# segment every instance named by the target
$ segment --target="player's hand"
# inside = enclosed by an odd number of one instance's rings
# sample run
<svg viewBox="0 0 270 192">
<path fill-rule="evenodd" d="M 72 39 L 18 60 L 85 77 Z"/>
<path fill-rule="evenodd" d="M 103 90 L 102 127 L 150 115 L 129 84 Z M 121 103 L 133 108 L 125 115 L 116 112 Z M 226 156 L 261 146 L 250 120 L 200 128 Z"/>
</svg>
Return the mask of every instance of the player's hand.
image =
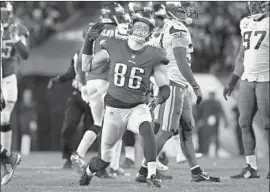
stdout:
<svg viewBox="0 0 270 192">
<path fill-rule="evenodd" d="M 10 34 L 11 39 L 13 42 L 14 43 L 18 43 L 16 42 L 20 41 L 19 33 L 19 29 L 17 24 L 11 24 L 9 27 L 9 31 L 11 35 Z"/>
<path fill-rule="evenodd" d="M 234 87 L 227 85 L 226 85 L 223 91 L 223 95 L 225 99 L 226 100 L 227 100 L 227 96 L 230 96 L 234 88 Z"/>
<path fill-rule="evenodd" d="M 199 105 L 201 103 L 202 99 L 202 93 L 199 85 L 195 85 L 197 86 L 193 86 L 193 90 L 197 98 L 196 104 Z"/>
<path fill-rule="evenodd" d="M 50 79 L 48 84 L 47 87 L 49 89 L 51 89 L 55 84 L 59 82 L 59 77 L 57 76 L 58 77 L 54 77 Z"/>
<path fill-rule="evenodd" d="M 150 110 L 150 111 L 154 111 L 155 108 L 159 105 L 159 101 L 158 97 L 151 97 L 149 100 L 148 106 Z"/>
<path fill-rule="evenodd" d="M 3 111 L 6 105 L 4 97 L 1 90 L 0 89 L 1 94 L 0 92 L 0 111 Z"/>
<path fill-rule="evenodd" d="M 95 40 L 100 34 L 103 30 L 104 24 L 99 22 L 95 24 L 89 29 L 89 31 L 87 33 L 88 38 L 92 39 L 90 40 Z"/>
</svg>

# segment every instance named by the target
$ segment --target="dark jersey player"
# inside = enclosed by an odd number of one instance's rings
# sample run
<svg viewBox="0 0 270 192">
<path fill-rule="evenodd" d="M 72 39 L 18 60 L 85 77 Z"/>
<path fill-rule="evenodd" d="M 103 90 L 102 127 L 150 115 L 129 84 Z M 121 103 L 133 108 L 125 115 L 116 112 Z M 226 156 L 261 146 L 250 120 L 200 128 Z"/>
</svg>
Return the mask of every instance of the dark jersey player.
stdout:
<svg viewBox="0 0 270 192">
<path fill-rule="evenodd" d="M 153 75 L 159 87 L 159 96 L 152 101 L 151 105 L 157 105 L 166 101 L 170 94 L 169 82 L 164 64 L 167 64 L 166 54 L 163 49 L 158 48 L 148 45 L 147 42 L 154 27 L 153 19 L 151 16 L 152 8 L 149 3 L 137 3 L 132 5 L 136 13 L 132 19 L 131 32 L 127 39 L 119 37 L 112 37 L 102 44 L 102 50 L 95 55 L 92 59 L 91 66 L 92 73 L 105 65 L 105 61 L 109 60 L 109 86 L 108 91 L 105 97 L 105 103 L 106 107 L 104 116 L 104 120 L 101 138 L 101 143 L 100 156 L 92 158 L 80 180 L 80 185 L 88 185 L 96 172 L 107 167 L 110 164 L 112 155 L 111 151 L 121 140 L 126 129 L 130 130 L 142 136 L 144 144 L 144 153 L 146 158 L 148 170 L 147 183 L 149 187 L 162 187 L 161 183 L 156 177 L 156 146 L 154 134 L 151 124 L 152 120 L 149 108 L 145 103 L 147 94 L 150 87 L 150 77 Z"/>
</svg>

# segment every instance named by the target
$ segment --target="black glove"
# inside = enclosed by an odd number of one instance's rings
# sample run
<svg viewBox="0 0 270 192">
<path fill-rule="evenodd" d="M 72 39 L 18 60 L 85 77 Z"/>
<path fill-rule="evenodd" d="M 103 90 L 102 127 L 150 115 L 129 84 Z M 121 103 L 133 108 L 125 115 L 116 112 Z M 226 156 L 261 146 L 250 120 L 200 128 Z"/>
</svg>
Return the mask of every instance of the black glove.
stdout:
<svg viewBox="0 0 270 192">
<path fill-rule="evenodd" d="M 95 40 L 100 34 L 103 30 L 104 24 L 99 22 L 95 24 L 90 28 L 89 29 L 87 33 L 87 37 L 92 40 Z"/>
<path fill-rule="evenodd" d="M 229 85 L 226 85 L 223 91 L 223 95 L 225 99 L 226 100 L 227 100 L 227 96 L 230 96 L 233 90 L 239 79 L 239 77 L 237 75 L 233 74 L 228 84 Z"/>
<path fill-rule="evenodd" d="M 1 94 L 0 92 L 0 111 L 3 111 L 6 106 L 5 100 L 3 94 L 2 95 L 2 90 L 0 90 Z"/>
<path fill-rule="evenodd" d="M 59 76 L 55 76 L 57 77 L 50 78 L 49 82 L 47 86 L 48 89 L 50 89 L 57 83 L 59 83 L 60 79 L 59 81 Z"/>
<path fill-rule="evenodd" d="M 193 90 L 197 98 L 196 104 L 199 105 L 201 103 L 202 99 L 202 93 L 199 85 L 195 85 L 194 87 L 193 85 Z"/>
</svg>

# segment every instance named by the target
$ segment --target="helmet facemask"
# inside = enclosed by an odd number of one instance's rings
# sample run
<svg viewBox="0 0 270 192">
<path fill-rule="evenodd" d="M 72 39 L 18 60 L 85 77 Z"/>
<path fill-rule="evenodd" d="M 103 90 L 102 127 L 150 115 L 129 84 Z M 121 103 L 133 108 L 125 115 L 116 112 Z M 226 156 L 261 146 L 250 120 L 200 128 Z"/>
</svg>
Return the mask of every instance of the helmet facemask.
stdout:
<svg viewBox="0 0 270 192">
<path fill-rule="evenodd" d="M 248 12 L 250 15 L 254 15 L 262 13 L 262 14 L 265 13 L 269 12 L 269 2 L 267 1 L 268 2 L 264 1 L 248 1 L 247 4 L 247 8 Z"/>
<path fill-rule="evenodd" d="M 8 27 L 11 22 L 12 22 L 13 16 L 13 9 L 11 4 L 7 3 L 3 8 L 1 5 L 1 23 L 2 23 L 4 28 Z"/>
<path fill-rule="evenodd" d="M 136 42 L 142 44 L 149 40 L 148 39 L 151 35 L 151 31 L 152 33 L 153 27 L 149 23 L 139 20 L 134 20 L 132 25 L 131 30 L 130 38 L 131 38 Z"/>
</svg>

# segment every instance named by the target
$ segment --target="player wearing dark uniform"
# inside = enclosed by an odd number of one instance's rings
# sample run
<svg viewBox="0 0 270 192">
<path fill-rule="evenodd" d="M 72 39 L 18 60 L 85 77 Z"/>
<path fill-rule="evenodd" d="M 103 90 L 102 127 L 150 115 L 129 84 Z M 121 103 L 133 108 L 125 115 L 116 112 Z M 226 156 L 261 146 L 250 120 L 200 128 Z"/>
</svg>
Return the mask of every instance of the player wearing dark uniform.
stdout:
<svg viewBox="0 0 270 192">
<path fill-rule="evenodd" d="M 77 127 L 79 123 L 82 116 L 84 116 L 84 132 L 88 131 L 93 125 L 93 120 L 90 107 L 86 102 L 84 102 L 81 96 L 81 89 L 83 85 L 82 79 L 77 69 L 78 57 L 79 52 L 77 52 L 73 55 L 70 66 L 67 71 L 67 72 L 61 75 L 51 78 L 48 85 L 48 89 L 52 88 L 54 84 L 62 83 L 67 81 L 72 80 L 72 85 L 73 89 L 71 94 L 67 101 L 67 106 L 63 125 L 61 133 L 62 139 L 62 151 L 63 157 L 66 161 L 63 168 L 71 168 L 71 164 L 70 157 L 74 149 L 72 145 L 71 139 L 74 135 Z"/>
<path fill-rule="evenodd" d="M 29 35 L 27 28 L 22 25 L 13 22 L 13 9 L 11 4 L 6 2 L 1 2 L 1 22 L 3 26 L 4 30 L 1 36 L 2 44 L 1 49 L 2 47 L 1 54 L 2 66 L 1 74 L 2 76 L 1 89 L 3 96 L 5 99 L 5 109 L 1 113 L 1 145 L 10 152 L 11 150 L 12 136 L 12 132 L 10 124 L 10 118 L 17 99 L 18 90 L 17 89 L 17 79 L 16 74 L 17 68 L 19 61 L 19 57 L 23 59 L 27 59 L 29 55 L 29 51 L 27 43 L 27 39 Z M 13 173 L 13 169 L 9 170 L 5 167 L 4 171 L 3 182 L 10 180 L 10 174 Z"/>
<path fill-rule="evenodd" d="M 118 37 L 112 37 L 102 44 L 102 50 L 95 55 L 92 60 L 91 72 L 105 65 L 109 65 L 110 69 L 109 74 L 109 86 L 107 94 L 105 97 L 105 103 L 106 107 L 104 117 L 104 121 L 101 138 L 101 142 L 100 157 L 95 157 L 91 159 L 89 164 L 80 180 L 80 185 L 88 185 L 94 175 L 97 171 L 105 168 L 110 164 L 112 155 L 111 151 L 121 139 L 126 129 L 130 130 L 141 135 L 144 143 L 144 153 L 147 161 L 148 171 L 147 183 L 149 187 L 161 187 L 161 183 L 156 177 L 156 144 L 153 130 L 151 126 L 152 119 L 149 107 L 145 103 L 146 99 L 146 95 L 149 91 L 150 87 L 150 77 L 153 75 L 159 87 L 160 92 L 157 98 L 153 99 L 150 103 L 151 108 L 165 101 L 169 96 L 170 90 L 168 84 L 169 82 L 167 77 L 165 68 L 163 64 L 167 64 L 166 54 L 163 49 L 157 48 L 146 44 L 154 27 L 153 19 L 151 16 L 152 9 L 150 6 L 146 7 L 140 3 L 136 3 L 137 12 L 135 16 L 132 20 L 131 34 L 125 39 Z M 106 61 L 109 59 L 110 63 L 102 65 L 101 61 Z M 134 4 L 129 5 L 135 8 Z"/>
<path fill-rule="evenodd" d="M 108 78 L 109 69 L 107 65 L 103 66 L 93 73 L 88 73 L 88 69 L 90 66 L 88 61 L 91 56 L 101 50 L 101 44 L 109 38 L 117 35 L 118 36 L 123 33 L 125 24 L 123 23 L 126 21 L 125 16 L 124 10 L 120 4 L 116 3 L 110 2 L 101 9 L 101 18 L 99 22 L 95 24 L 91 23 L 87 26 L 86 31 L 86 37 L 83 45 L 81 49 L 82 64 L 82 68 L 86 73 L 86 84 L 85 88 L 87 93 L 85 100 L 90 105 L 94 121 L 94 125 L 92 127 L 97 131 L 101 130 L 101 126 L 103 121 L 104 109 L 104 97 L 107 92 L 108 86 L 109 85 Z M 85 154 L 80 153 L 80 149 L 88 150 L 91 146 L 97 135 L 96 131 L 84 136 L 77 150 L 72 154 L 71 159 L 74 166 L 79 171 L 86 169 L 81 165 L 85 164 L 84 159 Z M 119 162 L 122 145 L 121 141 L 115 149 L 118 153 L 113 156 L 115 157 L 112 163 L 111 171 L 115 174 L 120 175 L 124 174 L 123 170 L 119 168 Z"/>
</svg>

